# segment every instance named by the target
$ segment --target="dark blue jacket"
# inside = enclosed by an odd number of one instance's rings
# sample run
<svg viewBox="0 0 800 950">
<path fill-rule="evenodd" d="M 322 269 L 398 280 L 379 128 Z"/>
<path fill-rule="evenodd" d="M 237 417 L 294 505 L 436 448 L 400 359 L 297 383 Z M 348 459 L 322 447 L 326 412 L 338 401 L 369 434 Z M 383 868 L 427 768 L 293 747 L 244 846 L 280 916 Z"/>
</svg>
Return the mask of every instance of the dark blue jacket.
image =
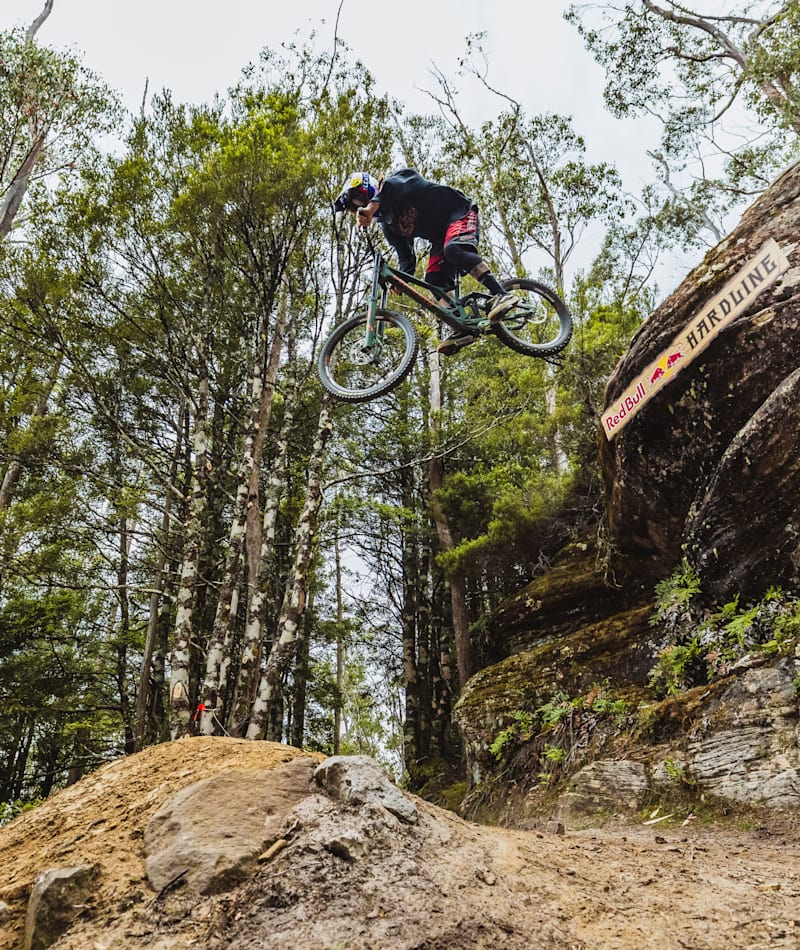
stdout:
<svg viewBox="0 0 800 950">
<path fill-rule="evenodd" d="M 397 250 L 400 270 L 413 274 L 416 264 L 413 240 L 417 237 L 430 241 L 435 251 L 441 248 L 448 226 L 466 215 L 473 203 L 459 190 L 431 182 L 412 169 L 406 168 L 393 173 L 385 178 L 373 200 L 380 204 L 375 216 L 380 223 L 387 240 Z"/>
</svg>

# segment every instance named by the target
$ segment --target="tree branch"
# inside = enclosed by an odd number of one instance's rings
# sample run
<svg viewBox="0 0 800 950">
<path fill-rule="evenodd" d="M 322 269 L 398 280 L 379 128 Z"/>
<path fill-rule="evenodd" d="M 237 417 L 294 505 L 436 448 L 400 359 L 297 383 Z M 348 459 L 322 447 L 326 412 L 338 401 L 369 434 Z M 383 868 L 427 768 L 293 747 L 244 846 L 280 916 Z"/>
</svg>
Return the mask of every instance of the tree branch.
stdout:
<svg viewBox="0 0 800 950">
<path fill-rule="evenodd" d="M 668 21 L 694 28 L 711 36 L 723 50 L 740 65 L 742 69 L 746 68 L 747 60 L 741 50 L 733 44 L 729 37 L 718 28 L 710 20 L 714 18 L 702 18 L 693 14 L 689 15 L 680 15 L 673 11 L 660 7 L 651 0 L 642 0 L 643 6 L 652 13 Z"/>
<path fill-rule="evenodd" d="M 37 18 L 32 22 L 26 33 L 26 42 L 28 43 L 32 42 L 34 36 L 48 16 L 52 10 L 53 0 L 45 0 L 44 8 Z"/>
</svg>

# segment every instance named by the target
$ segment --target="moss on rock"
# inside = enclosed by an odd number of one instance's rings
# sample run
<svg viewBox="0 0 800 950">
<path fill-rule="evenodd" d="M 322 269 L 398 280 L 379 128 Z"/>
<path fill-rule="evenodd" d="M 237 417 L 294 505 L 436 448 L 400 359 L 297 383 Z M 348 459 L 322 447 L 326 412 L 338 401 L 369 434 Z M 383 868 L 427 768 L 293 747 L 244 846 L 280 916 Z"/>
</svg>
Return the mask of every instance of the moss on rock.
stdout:
<svg viewBox="0 0 800 950">
<path fill-rule="evenodd" d="M 619 613 L 583 627 L 569 635 L 547 642 L 532 650 L 521 652 L 482 670 L 470 680 L 453 713 L 465 740 L 470 775 L 474 783 L 495 767 L 490 747 L 500 731 L 510 725 L 518 712 L 532 713 L 560 691 L 572 695 L 583 693 L 596 684 L 608 682 L 613 690 L 644 686 L 653 660 L 653 647 L 648 637 L 651 607 L 639 607 Z"/>
</svg>

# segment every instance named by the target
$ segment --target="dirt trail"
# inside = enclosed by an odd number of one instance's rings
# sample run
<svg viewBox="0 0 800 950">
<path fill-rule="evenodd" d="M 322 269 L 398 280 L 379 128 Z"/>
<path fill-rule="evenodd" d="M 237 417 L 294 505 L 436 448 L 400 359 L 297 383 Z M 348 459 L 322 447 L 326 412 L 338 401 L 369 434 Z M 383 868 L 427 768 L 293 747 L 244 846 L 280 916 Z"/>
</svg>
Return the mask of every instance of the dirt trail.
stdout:
<svg viewBox="0 0 800 950">
<path fill-rule="evenodd" d="M 367 950 L 463 950 L 476 947 L 537 948 L 749 948 L 800 947 L 800 837 L 796 825 L 778 819 L 751 832 L 719 827 L 633 825 L 560 835 L 478 826 L 417 799 L 419 823 L 366 830 L 367 854 L 355 861 L 322 846 L 312 823 L 296 832 L 282 852 L 247 882 L 221 895 L 201 896 L 180 889 L 156 896 L 146 881 L 142 845 L 144 826 L 162 803 L 181 788 L 230 769 L 271 769 L 303 753 L 278 744 L 197 738 L 155 747 L 109 765 L 0 830 L 0 851 L 4 858 L 0 894 L 13 913 L 0 927 L 0 950 L 21 948 L 27 895 L 39 871 L 95 861 L 101 866 L 96 893 L 81 917 L 55 946 L 61 950 L 111 950 L 115 948 L 248 948 Z M 324 820 L 337 820 L 331 805 Z"/>
</svg>

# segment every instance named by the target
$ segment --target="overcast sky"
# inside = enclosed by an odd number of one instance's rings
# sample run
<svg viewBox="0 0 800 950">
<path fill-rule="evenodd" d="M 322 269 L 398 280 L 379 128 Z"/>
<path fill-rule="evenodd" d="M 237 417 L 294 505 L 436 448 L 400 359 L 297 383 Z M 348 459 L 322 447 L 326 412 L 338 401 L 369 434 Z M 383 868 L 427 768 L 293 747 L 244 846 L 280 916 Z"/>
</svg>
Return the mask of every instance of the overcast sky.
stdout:
<svg viewBox="0 0 800 950">
<path fill-rule="evenodd" d="M 650 175 L 644 149 L 656 143 L 657 129 L 638 123 L 618 123 L 602 106 L 603 76 L 572 27 L 561 18 L 567 3 L 551 0 L 411 0 L 383 5 L 343 0 L 337 32 L 377 78 L 378 87 L 415 109 L 429 111 L 434 107 L 422 90 L 433 88 L 431 65 L 454 78 L 467 34 L 485 31 L 492 83 L 522 102 L 531 113 L 551 111 L 574 116 L 576 130 L 585 136 L 592 160 L 615 160 L 632 190 L 638 190 L 636 179 Z M 139 108 L 147 80 L 150 93 L 169 87 L 179 101 L 204 102 L 235 83 L 245 65 L 256 60 L 262 47 L 276 48 L 299 32 L 304 37 L 313 28 L 327 47 L 332 39 L 340 0 L 109 0 L 54 0 L 53 9 L 37 36 L 42 43 L 79 50 L 85 63 L 121 94 L 130 110 Z M 30 24 L 42 9 L 45 0 L 6 0 L 0 19 L 2 28 Z M 498 110 L 498 100 L 479 95 L 473 86 L 471 121 L 489 118 Z"/>
<path fill-rule="evenodd" d="M 573 116 L 576 131 L 585 137 L 589 160 L 615 162 L 629 191 L 637 194 L 653 172 L 645 151 L 657 144 L 658 128 L 645 121 L 619 123 L 604 110 L 602 101 L 603 73 L 585 49 L 577 31 L 562 19 L 568 3 L 552 0 L 410 0 L 382 5 L 343 0 L 337 32 L 373 74 L 380 89 L 421 112 L 436 108 L 424 90 L 433 89 L 432 66 L 454 79 L 467 34 L 484 31 L 492 84 L 522 102 L 530 113 L 553 112 Z M 121 94 L 128 109 L 138 111 L 147 82 L 149 94 L 168 87 L 178 101 L 199 103 L 227 90 L 264 47 L 278 49 L 280 44 L 315 30 L 323 47 L 331 46 L 341 0 L 54 0 L 53 10 L 36 36 L 41 43 L 79 52 L 84 63 Z M 44 0 L 5 0 L 0 15 L 0 28 L 29 25 L 43 9 Z M 460 84 L 469 97 L 469 120 L 475 125 L 499 112 L 500 101 L 464 81 Z"/>
</svg>

